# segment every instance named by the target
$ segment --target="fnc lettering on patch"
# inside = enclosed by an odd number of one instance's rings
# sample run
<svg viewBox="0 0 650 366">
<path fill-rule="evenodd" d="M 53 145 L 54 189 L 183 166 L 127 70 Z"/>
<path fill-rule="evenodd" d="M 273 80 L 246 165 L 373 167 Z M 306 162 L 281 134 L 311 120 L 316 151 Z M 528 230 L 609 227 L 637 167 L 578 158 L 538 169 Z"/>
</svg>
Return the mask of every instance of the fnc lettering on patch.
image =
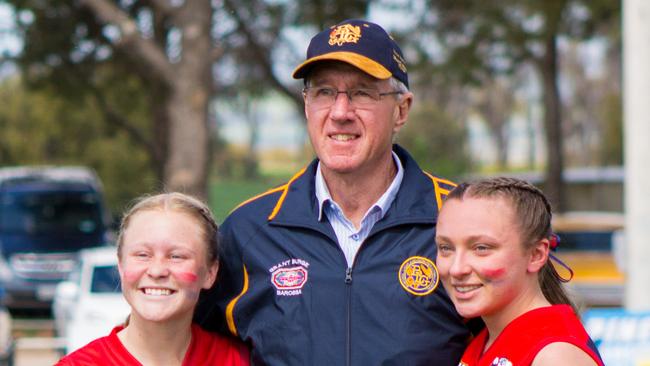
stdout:
<svg viewBox="0 0 650 366">
<path fill-rule="evenodd" d="M 417 296 L 422 296 L 430 294 L 437 287 L 439 280 L 438 270 L 434 263 L 428 258 L 417 256 L 412 256 L 405 260 L 400 267 L 399 272 L 399 282 L 406 291 Z"/>
<path fill-rule="evenodd" d="M 279 263 L 269 269 L 271 276 L 271 282 L 276 289 L 276 294 L 279 296 L 294 296 L 302 294 L 302 289 L 308 279 L 308 272 L 309 264 L 306 260 L 292 258 Z"/>
<path fill-rule="evenodd" d="M 336 44 L 336 45 L 341 46 L 345 43 L 357 43 L 361 35 L 361 28 L 358 26 L 354 26 L 350 24 L 343 24 L 345 25 L 340 25 L 333 29 L 330 33 L 328 44 L 332 46 Z"/>
</svg>

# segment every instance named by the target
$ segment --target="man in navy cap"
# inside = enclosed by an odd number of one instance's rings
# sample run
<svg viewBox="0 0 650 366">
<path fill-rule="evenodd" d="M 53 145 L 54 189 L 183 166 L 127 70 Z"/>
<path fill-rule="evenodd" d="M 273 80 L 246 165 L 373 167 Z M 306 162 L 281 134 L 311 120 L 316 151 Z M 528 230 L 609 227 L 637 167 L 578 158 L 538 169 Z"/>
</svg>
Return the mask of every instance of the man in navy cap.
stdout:
<svg viewBox="0 0 650 366">
<path fill-rule="evenodd" d="M 252 345 L 252 364 L 285 365 L 423 365 L 456 366 L 470 335 L 439 282 L 434 238 L 437 212 L 442 200 L 453 187 L 453 183 L 422 171 L 408 153 L 393 142 L 396 133 L 406 124 L 413 97 L 409 90 L 406 63 L 398 45 L 379 25 L 361 20 L 346 20 L 314 36 L 309 45 L 306 60 L 294 70 L 293 78 L 304 79 L 303 95 L 309 136 L 317 158 L 283 185 L 272 189 L 241 204 L 226 220 L 221 229 L 222 258 L 219 279 L 197 311 L 197 320 L 209 329 L 225 329 Z"/>
</svg>

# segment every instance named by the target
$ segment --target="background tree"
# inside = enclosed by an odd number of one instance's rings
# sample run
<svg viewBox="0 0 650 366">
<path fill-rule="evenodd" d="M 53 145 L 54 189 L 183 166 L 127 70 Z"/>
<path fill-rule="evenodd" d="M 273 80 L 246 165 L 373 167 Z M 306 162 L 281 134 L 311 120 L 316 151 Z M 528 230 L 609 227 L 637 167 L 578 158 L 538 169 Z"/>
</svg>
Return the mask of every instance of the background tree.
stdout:
<svg viewBox="0 0 650 366">
<path fill-rule="evenodd" d="M 106 133 L 120 133 L 132 142 L 126 150 L 145 157 L 158 188 L 182 189 L 205 196 L 208 165 L 232 172 L 235 164 L 259 165 L 253 152 L 240 160 L 218 155 L 210 165 L 212 143 L 216 154 L 230 154 L 224 140 L 216 134 L 218 122 L 209 102 L 215 98 L 228 103 L 266 98 L 272 93 L 283 95 L 301 110 L 300 82 L 290 79 L 290 71 L 303 59 L 306 44 L 315 32 L 346 18 L 366 18 L 381 11 L 391 11 L 391 19 L 379 20 L 398 40 L 409 62 L 409 75 L 417 100 L 413 115 L 435 126 L 417 127 L 420 122 L 407 124 L 402 142 L 409 145 L 409 129 L 440 133 L 435 124 L 446 125 L 449 118 L 454 131 L 465 131 L 468 114 L 477 107 L 468 91 L 497 76 L 510 77 L 512 72 L 527 64 L 536 71 L 543 89 L 548 150 L 549 188 L 562 189 L 552 179 L 561 178 L 562 156 L 562 135 L 559 129 L 560 114 L 558 88 L 557 40 L 561 38 L 586 39 L 597 32 L 600 26 L 616 18 L 619 4 L 603 0 L 590 1 L 562 0 L 547 2 L 509 0 L 496 4 L 471 0 L 434 2 L 382 0 L 322 0 L 313 2 L 248 0 L 179 1 L 167 0 L 50 0 L 0 0 L 13 5 L 25 45 L 18 59 L 26 84 L 35 88 L 57 87 L 58 96 L 70 103 L 90 97 Z M 429 154 L 421 154 L 423 166 L 440 157 L 433 147 Z M 432 113 L 429 117 L 419 115 L 419 105 L 425 105 L 421 113 Z M 253 151 L 257 138 L 252 138 L 249 150 Z M 251 137 L 260 136 L 251 129 Z"/>
<path fill-rule="evenodd" d="M 195 1 L 139 0 L 119 2 L 110 0 L 49 1 L 29 0 L 3 0 L 13 6 L 16 12 L 16 23 L 22 31 L 24 50 L 17 59 L 30 86 L 57 85 L 68 98 L 73 99 L 81 95 L 91 95 L 96 101 L 105 122 L 128 133 L 132 141 L 147 153 L 153 171 L 166 188 L 182 190 L 205 197 L 210 155 L 208 102 L 220 88 L 224 96 L 242 93 L 254 97 L 264 96 L 266 87 L 280 92 L 300 106 L 302 101 L 297 84 L 288 78 L 288 70 L 275 71 L 278 60 L 288 59 L 290 65 L 295 65 L 305 51 L 296 52 L 283 33 L 285 27 L 309 27 L 315 23 L 319 27 L 328 20 L 365 15 L 370 1 L 324 1 L 313 4 L 248 0 Z M 124 106 L 111 99 L 104 88 L 110 84 L 119 85 L 124 78 L 135 78 L 140 83 L 149 112 L 145 126 L 128 118 Z"/>
<path fill-rule="evenodd" d="M 201 196 L 205 196 L 208 162 L 208 102 L 213 90 L 211 67 L 218 53 L 210 36 L 212 27 L 212 8 L 209 1 L 189 1 L 181 3 L 168 1 L 141 1 L 117 2 L 106 0 L 54 1 L 13 0 L 17 24 L 23 31 L 24 49 L 18 60 L 24 72 L 25 80 L 33 85 L 57 85 L 69 99 L 88 94 L 95 99 L 106 122 L 127 132 L 147 153 L 155 173 L 168 189 L 183 190 Z M 110 85 L 121 85 L 123 80 L 132 78 L 137 80 L 148 99 L 149 118 L 148 128 L 142 129 L 137 122 L 130 120 L 125 106 L 117 104 L 111 99 L 105 88 Z"/>
<path fill-rule="evenodd" d="M 101 114 L 93 97 L 87 96 L 79 99 L 73 104 L 60 97 L 59 90 L 51 88 L 42 88 L 37 90 L 25 89 L 18 76 L 0 82 L 0 100 L 4 101 L 0 113 L 0 166 L 13 165 L 78 165 L 82 163 L 95 169 L 102 178 L 108 203 L 112 212 L 121 212 L 127 203 L 135 196 L 152 189 L 155 184 L 155 176 L 148 167 L 147 155 L 143 150 L 133 149 L 130 138 L 124 131 L 111 128 L 103 123 Z M 127 88 L 122 88 L 121 93 L 134 99 L 141 97 L 141 93 L 134 93 Z M 130 111 L 132 119 L 138 120 L 137 116 L 146 112 L 135 108 Z"/>
<path fill-rule="evenodd" d="M 466 144 L 467 131 L 462 124 L 458 124 L 456 120 L 452 118 L 433 104 L 415 105 L 409 116 L 409 120 L 397 137 L 397 142 L 407 148 L 419 164 L 422 169 L 440 176 L 452 179 L 458 179 L 470 170 L 471 166 L 468 148 Z"/>
<path fill-rule="evenodd" d="M 510 144 L 509 133 L 509 121 L 515 106 L 515 97 L 513 90 L 512 79 L 502 77 L 488 78 L 483 77 L 480 85 L 473 94 L 473 101 L 479 114 L 485 122 L 494 140 L 497 151 L 497 169 L 502 170 L 506 169 L 508 161 L 508 152 Z"/>
<path fill-rule="evenodd" d="M 420 55 L 431 55 L 430 39 L 437 36 L 445 53 L 445 69 L 454 74 L 465 83 L 475 82 L 482 77 L 492 77 L 498 74 L 510 74 L 523 63 L 531 64 L 536 71 L 543 89 L 544 123 L 547 146 L 546 184 L 545 190 L 557 210 L 562 211 L 565 205 L 564 188 L 562 173 L 564 167 L 561 104 L 558 85 L 558 37 L 585 39 L 595 34 L 598 25 L 618 16 L 620 3 L 604 0 L 600 1 L 560 0 L 543 2 L 514 0 L 497 2 L 461 0 L 432 2 L 427 10 L 422 12 L 418 20 L 420 32 L 416 34 L 419 41 L 416 45 Z M 438 34 L 432 35 L 431 30 Z"/>
</svg>

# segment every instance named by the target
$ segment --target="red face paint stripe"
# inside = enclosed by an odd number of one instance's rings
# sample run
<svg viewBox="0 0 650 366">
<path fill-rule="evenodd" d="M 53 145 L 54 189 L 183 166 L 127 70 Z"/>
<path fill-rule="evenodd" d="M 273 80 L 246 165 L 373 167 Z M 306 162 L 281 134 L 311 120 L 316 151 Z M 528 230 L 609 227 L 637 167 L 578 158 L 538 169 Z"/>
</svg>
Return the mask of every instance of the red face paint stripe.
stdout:
<svg viewBox="0 0 650 366">
<path fill-rule="evenodd" d="M 174 276 L 178 278 L 180 280 L 184 282 L 192 283 L 197 281 L 198 277 L 195 273 L 189 272 L 174 272 Z"/>
<path fill-rule="evenodd" d="M 497 279 L 503 276 L 505 272 L 505 268 L 498 268 L 496 269 L 485 269 L 482 271 L 485 278 L 492 279 Z"/>
</svg>

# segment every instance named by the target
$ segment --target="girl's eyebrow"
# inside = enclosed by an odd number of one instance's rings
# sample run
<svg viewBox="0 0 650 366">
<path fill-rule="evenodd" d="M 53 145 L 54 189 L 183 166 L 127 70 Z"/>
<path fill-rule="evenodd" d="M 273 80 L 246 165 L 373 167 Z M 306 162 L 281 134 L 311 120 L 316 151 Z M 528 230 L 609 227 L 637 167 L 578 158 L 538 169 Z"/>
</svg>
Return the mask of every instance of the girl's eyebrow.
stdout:
<svg viewBox="0 0 650 366">
<path fill-rule="evenodd" d="M 472 235 L 463 238 L 463 242 L 475 242 L 479 241 L 498 242 L 498 240 L 488 235 L 478 234 L 480 235 Z M 451 242 L 453 241 L 449 238 L 443 235 L 436 235 L 435 239 L 436 243 L 438 240 L 447 242 Z"/>
</svg>

